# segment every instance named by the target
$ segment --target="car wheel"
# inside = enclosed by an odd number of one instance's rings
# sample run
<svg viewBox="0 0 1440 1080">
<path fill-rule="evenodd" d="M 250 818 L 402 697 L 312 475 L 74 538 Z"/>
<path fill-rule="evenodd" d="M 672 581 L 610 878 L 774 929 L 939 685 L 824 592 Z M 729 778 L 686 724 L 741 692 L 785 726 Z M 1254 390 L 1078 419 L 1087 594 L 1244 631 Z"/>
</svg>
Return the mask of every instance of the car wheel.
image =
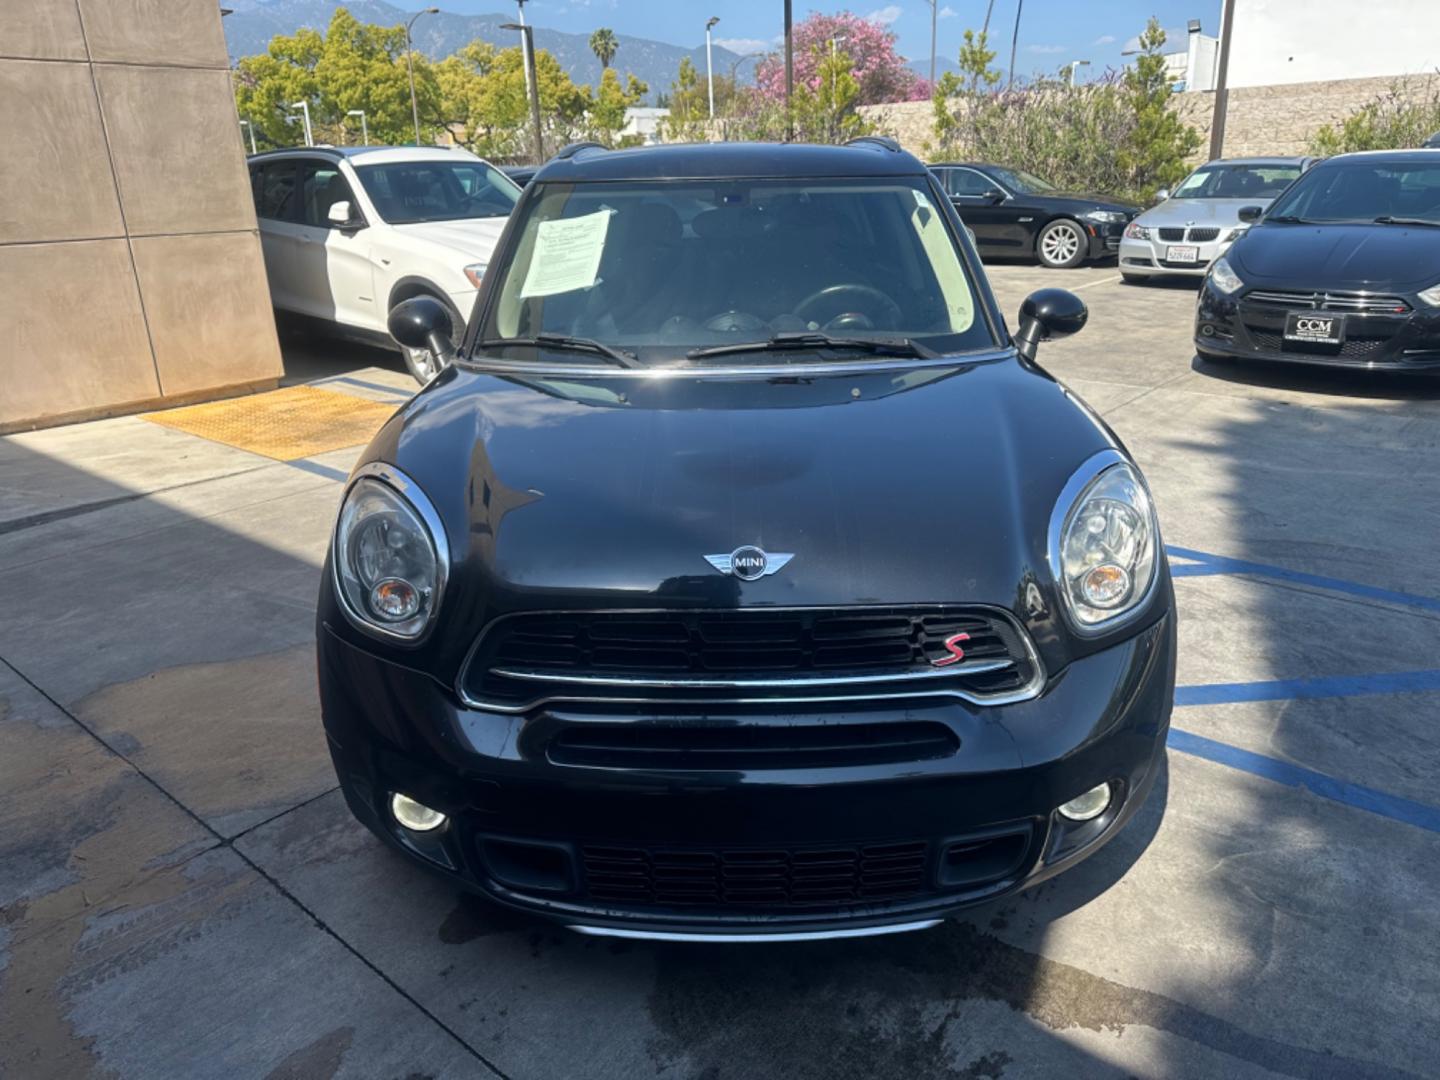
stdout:
<svg viewBox="0 0 1440 1080">
<path fill-rule="evenodd" d="M 1075 221 L 1063 218 L 1051 222 L 1042 229 L 1036 240 L 1036 254 L 1041 264 L 1051 268 L 1070 269 L 1078 266 L 1085 261 L 1088 244 L 1082 227 Z"/>
<path fill-rule="evenodd" d="M 403 357 L 408 371 L 422 387 L 426 385 L 440 374 L 444 367 L 428 349 L 420 349 L 396 344 Z M 464 325 L 463 321 L 452 305 L 446 300 L 428 292 L 402 298 L 409 300 L 421 295 L 430 297 L 445 305 L 450 314 L 454 333 L 454 341 L 458 344 L 464 333 Z"/>
</svg>

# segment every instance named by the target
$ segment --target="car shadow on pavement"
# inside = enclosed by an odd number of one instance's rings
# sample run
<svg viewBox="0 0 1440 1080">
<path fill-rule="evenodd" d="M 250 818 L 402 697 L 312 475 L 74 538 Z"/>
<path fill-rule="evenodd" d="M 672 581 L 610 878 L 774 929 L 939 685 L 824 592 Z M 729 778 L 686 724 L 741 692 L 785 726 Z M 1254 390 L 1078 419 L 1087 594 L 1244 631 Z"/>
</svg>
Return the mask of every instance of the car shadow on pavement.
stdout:
<svg viewBox="0 0 1440 1080">
<path fill-rule="evenodd" d="M 1198 374 L 1226 382 L 1280 390 L 1292 390 L 1338 397 L 1404 401 L 1440 399 L 1440 371 L 1429 374 L 1377 371 L 1303 365 L 1241 359 L 1216 361 L 1203 358 L 1197 354 L 1192 358 L 1191 369 Z"/>
</svg>

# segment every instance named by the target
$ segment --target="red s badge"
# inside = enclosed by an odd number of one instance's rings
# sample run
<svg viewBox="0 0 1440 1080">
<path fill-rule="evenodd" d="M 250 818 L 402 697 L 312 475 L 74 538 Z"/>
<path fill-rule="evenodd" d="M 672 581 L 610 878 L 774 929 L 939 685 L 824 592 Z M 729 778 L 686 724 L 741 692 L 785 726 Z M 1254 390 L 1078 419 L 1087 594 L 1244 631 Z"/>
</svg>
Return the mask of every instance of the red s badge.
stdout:
<svg viewBox="0 0 1440 1080">
<path fill-rule="evenodd" d="M 961 632 L 953 635 L 946 639 L 943 644 L 949 655 L 931 661 L 933 666 L 944 667 L 957 663 L 964 659 L 964 652 L 959 643 L 970 639 L 968 633 Z"/>
</svg>

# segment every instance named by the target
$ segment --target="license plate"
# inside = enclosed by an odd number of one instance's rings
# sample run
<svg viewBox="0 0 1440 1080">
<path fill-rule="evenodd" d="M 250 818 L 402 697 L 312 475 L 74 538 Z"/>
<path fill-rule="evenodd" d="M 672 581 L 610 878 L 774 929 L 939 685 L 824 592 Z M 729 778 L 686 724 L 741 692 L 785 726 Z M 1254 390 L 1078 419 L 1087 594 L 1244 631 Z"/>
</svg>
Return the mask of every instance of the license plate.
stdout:
<svg viewBox="0 0 1440 1080">
<path fill-rule="evenodd" d="M 1328 345 L 1333 346 L 1342 344 L 1344 339 L 1344 315 L 1308 313 L 1291 313 L 1287 316 L 1284 334 L 1285 342 L 1303 345 Z"/>
<path fill-rule="evenodd" d="M 1199 261 L 1199 247 L 1191 245 L 1184 246 L 1171 246 L 1167 247 L 1166 261 L 1181 263 L 1195 263 Z"/>
</svg>

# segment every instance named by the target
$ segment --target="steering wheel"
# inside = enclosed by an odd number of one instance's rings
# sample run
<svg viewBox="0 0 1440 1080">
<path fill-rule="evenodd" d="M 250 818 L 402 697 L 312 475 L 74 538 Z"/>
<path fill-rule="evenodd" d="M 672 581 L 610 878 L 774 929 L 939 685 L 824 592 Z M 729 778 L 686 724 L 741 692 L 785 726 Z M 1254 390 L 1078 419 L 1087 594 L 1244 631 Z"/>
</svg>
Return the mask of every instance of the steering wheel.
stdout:
<svg viewBox="0 0 1440 1080">
<path fill-rule="evenodd" d="M 808 322 L 825 322 L 829 328 L 868 328 L 863 323 L 882 322 L 893 328 L 901 322 L 904 313 L 894 299 L 877 288 L 857 283 L 842 283 L 818 290 L 801 301 L 794 309 L 794 314 Z M 847 302 L 852 301 L 866 301 L 880 305 L 884 310 L 883 317 L 874 317 L 862 311 L 847 310 Z M 830 322 L 838 325 L 829 327 Z"/>
</svg>

